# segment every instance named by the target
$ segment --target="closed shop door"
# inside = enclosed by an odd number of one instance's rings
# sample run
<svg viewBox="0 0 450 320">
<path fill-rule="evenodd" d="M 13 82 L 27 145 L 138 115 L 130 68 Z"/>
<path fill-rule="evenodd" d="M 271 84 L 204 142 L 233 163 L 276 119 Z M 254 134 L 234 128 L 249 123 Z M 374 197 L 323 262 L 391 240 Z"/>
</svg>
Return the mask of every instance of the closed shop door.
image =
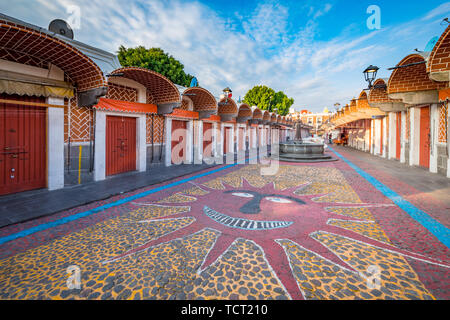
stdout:
<svg viewBox="0 0 450 320">
<path fill-rule="evenodd" d="M 176 120 L 172 120 L 172 163 L 178 164 L 186 159 L 187 135 L 187 121 Z"/>
<path fill-rule="evenodd" d="M 212 123 L 204 122 L 203 125 L 203 156 L 207 158 L 212 156 L 212 143 L 213 129 L 213 125 Z"/>
<path fill-rule="evenodd" d="M 117 174 L 136 170 L 136 118 L 119 116 L 107 116 L 106 127 L 106 175 L 108 176 Z"/>
<path fill-rule="evenodd" d="M 22 106 L 19 101 L 15 104 L 0 104 L 0 195 L 13 193 L 40 188 L 46 187 L 46 109 L 32 106 Z M 31 102 L 45 103 L 45 98 L 36 97 L 0 95 L 0 99 L 16 100 Z"/>
<path fill-rule="evenodd" d="M 430 107 L 422 107 L 420 110 L 420 148 L 419 161 L 419 165 L 426 168 L 429 168 L 430 162 Z"/>
<path fill-rule="evenodd" d="M 400 160 L 401 148 L 401 112 L 399 112 L 397 113 L 396 130 L 396 159 Z"/>
</svg>

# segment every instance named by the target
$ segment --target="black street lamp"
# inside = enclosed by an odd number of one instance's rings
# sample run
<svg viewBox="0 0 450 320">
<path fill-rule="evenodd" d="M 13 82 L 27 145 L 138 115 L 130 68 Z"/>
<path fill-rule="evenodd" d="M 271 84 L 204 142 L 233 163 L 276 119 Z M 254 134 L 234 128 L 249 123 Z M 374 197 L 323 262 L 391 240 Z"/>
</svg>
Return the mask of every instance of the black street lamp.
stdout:
<svg viewBox="0 0 450 320">
<path fill-rule="evenodd" d="M 372 89 L 372 82 L 376 79 L 377 71 L 380 69 L 376 66 L 371 65 L 368 67 L 363 71 L 365 79 L 369 84 L 369 85 L 368 89 Z"/>
</svg>

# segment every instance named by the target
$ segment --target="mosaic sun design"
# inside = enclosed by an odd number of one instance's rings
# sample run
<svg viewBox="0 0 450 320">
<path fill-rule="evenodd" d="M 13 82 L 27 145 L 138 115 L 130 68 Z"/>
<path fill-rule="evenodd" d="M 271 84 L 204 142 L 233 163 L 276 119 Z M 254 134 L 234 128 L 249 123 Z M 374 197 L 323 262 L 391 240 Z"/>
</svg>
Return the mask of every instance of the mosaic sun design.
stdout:
<svg viewBox="0 0 450 320">
<path fill-rule="evenodd" d="M 247 165 L 198 185 L 190 185 L 185 189 L 156 200 L 152 195 L 117 208 L 117 216 L 7 258 L 0 260 L 0 299 L 434 299 L 406 259 L 415 259 L 448 270 L 449 266 L 425 256 L 395 247 L 372 216 L 369 208 L 393 204 L 368 204 L 361 201 L 339 170 L 333 168 L 282 166 L 275 176 L 260 176 L 260 165 Z M 82 289 L 68 290 L 66 269 L 70 264 L 79 266 L 82 273 Z M 374 276 L 370 268 L 374 264 L 378 269 L 379 287 L 373 288 L 367 280 Z"/>
<path fill-rule="evenodd" d="M 227 253 L 233 252 L 240 246 L 251 246 L 255 257 L 260 257 L 266 270 L 265 274 L 271 279 L 270 285 L 262 284 L 261 288 L 277 288 L 275 297 L 300 299 L 391 298 L 432 298 L 404 257 L 425 260 L 424 256 L 396 248 L 373 219 L 368 207 L 390 206 L 390 204 L 362 204 L 355 192 L 342 179 L 337 171 L 331 176 L 325 177 L 322 170 L 311 168 L 306 170 L 289 167 L 282 168 L 276 177 L 261 177 L 258 173 L 259 167 L 245 167 L 227 175 L 172 195 L 155 203 L 136 203 L 142 206 L 141 212 L 164 208 L 178 216 L 188 216 L 194 218 L 191 224 L 119 255 L 104 262 L 111 263 L 168 242 L 208 229 L 216 232 L 213 242 L 197 271 L 198 275 L 210 279 L 205 283 L 212 289 L 203 298 L 228 298 L 235 292 L 234 297 L 245 298 L 251 287 L 256 298 L 259 291 L 252 287 L 252 281 L 258 282 L 257 275 L 252 271 L 252 263 L 244 265 L 248 272 L 247 276 L 234 278 L 239 284 L 224 296 L 221 282 L 225 282 Z M 373 271 L 367 267 L 375 265 L 381 276 L 382 287 L 374 290 L 368 283 Z M 251 255 L 238 255 L 230 263 L 251 261 Z M 392 275 L 405 274 L 401 285 Z M 189 214 L 179 211 L 184 206 L 189 206 Z M 203 290 L 199 289 L 195 297 L 202 297 Z M 158 219 L 141 220 L 140 223 L 153 222 Z M 162 215 L 159 219 L 165 219 L 167 215 Z"/>
</svg>

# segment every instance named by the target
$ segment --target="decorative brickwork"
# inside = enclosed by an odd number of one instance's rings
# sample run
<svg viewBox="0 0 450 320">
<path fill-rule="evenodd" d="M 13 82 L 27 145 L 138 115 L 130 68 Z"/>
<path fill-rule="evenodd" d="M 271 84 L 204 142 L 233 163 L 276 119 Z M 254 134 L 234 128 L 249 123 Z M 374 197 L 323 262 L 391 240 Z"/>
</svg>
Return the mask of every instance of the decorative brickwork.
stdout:
<svg viewBox="0 0 450 320">
<path fill-rule="evenodd" d="M 253 113 L 253 119 L 262 120 L 263 116 L 262 111 L 258 108 L 254 108 Z"/>
<path fill-rule="evenodd" d="M 265 121 L 269 121 L 270 119 L 270 115 L 269 111 L 265 110 L 263 114 L 263 118 L 261 118 Z"/>
<path fill-rule="evenodd" d="M 137 95 L 138 97 L 137 89 L 117 84 L 112 83 L 108 83 L 108 91 L 106 97 L 106 98 L 116 100 L 126 101 L 133 102 L 137 102 Z"/>
<path fill-rule="evenodd" d="M 182 100 L 182 104 L 181 104 L 180 108 L 176 108 L 179 109 L 189 111 L 193 111 L 194 107 L 193 101 L 192 101 L 190 97 L 183 96 Z"/>
<path fill-rule="evenodd" d="M 194 111 L 212 111 L 217 112 L 218 108 L 217 102 L 215 98 L 212 93 L 205 89 L 200 87 L 191 87 L 187 89 L 182 93 L 189 96 L 193 103 Z"/>
<path fill-rule="evenodd" d="M 69 105 L 65 109 L 65 142 L 68 143 L 68 137 L 70 136 L 70 143 L 84 142 L 88 142 L 90 139 L 90 122 L 93 117 L 93 109 L 84 107 L 79 107 L 77 103 L 76 94 L 75 97 L 70 100 Z"/>
<path fill-rule="evenodd" d="M 378 79 L 374 82 L 374 86 L 370 91 L 368 99 L 370 103 L 383 103 L 398 102 L 402 102 L 402 100 L 400 99 L 392 99 L 388 97 L 387 89 L 387 85 L 383 79 Z"/>
<path fill-rule="evenodd" d="M 449 71 L 450 69 L 450 24 L 442 34 L 431 53 L 429 58 L 429 62 L 427 68 L 427 72 L 432 72 L 430 73 L 436 72 Z"/>
<path fill-rule="evenodd" d="M 218 105 L 218 114 L 221 115 L 237 115 L 238 111 L 237 105 L 236 104 L 234 100 L 230 98 L 229 97 L 226 101 L 225 99 L 220 100 L 219 104 Z"/>
<path fill-rule="evenodd" d="M 439 120 L 438 137 L 438 141 L 444 143 L 448 142 L 447 141 L 447 129 L 448 123 L 447 125 L 448 117 L 448 104 L 446 101 L 445 103 L 441 103 L 439 107 Z"/>
<path fill-rule="evenodd" d="M 442 82 L 437 82 L 430 79 L 427 73 L 426 64 L 424 63 L 413 65 L 409 64 L 419 63 L 424 61 L 424 59 L 421 55 L 413 54 L 404 58 L 397 66 L 401 66 L 410 65 L 410 66 L 396 69 L 392 73 L 388 83 L 388 94 L 395 93 L 432 90 L 437 90 L 446 88 L 447 84 Z"/>
<path fill-rule="evenodd" d="M 9 52 L 5 57 L 10 56 L 11 52 L 21 61 L 32 64 L 52 63 L 64 71 L 72 83 L 76 84 L 79 91 L 84 91 L 95 88 L 106 86 L 106 81 L 101 70 L 92 60 L 77 49 L 62 41 L 42 32 L 4 20 L 0 20 L 0 48 Z M 26 58 L 28 56 L 33 58 Z"/>
<path fill-rule="evenodd" d="M 252 114 L 251 107 L 246 104 L 242 104 L 239 106 L 238 117 L 238 118 L 243 117 L 252 117 Z"/>
<path fill-rule="evenodd" d="M 164 116 L 158 115 L 154 115 L 153 119 L 154 123 L 153 140 L 154 144 L 158 144 L 164 141 L 163 132 Z M 148 114 L 146 116 L 147 141 L 147 145 L 152 143 L 152 115 Z"/>
<path fill-rule="evenodd" d="M 168 79 L 162 75 L 150 70 L 142 68 L 132 67 L 127 67 L 118 69 L 112 72 L 112 74 L 123 74 L 123 77 L 133 80 L 143 85 L 147 88 L 147 103 L 159 104 L 181 102 L 181 97 L 179 92 L 176 86 Z"/>
<path fill-rule="evenodd" d="M 0 48 L 0 59 L 1 59 L 14 62 L 31 66 L 46 69 L 48 69 L 49 65 L 46 61 L 41 60 L 38 58 L 31 56 L 27 54 L 3 48 Z"/>
</svg>

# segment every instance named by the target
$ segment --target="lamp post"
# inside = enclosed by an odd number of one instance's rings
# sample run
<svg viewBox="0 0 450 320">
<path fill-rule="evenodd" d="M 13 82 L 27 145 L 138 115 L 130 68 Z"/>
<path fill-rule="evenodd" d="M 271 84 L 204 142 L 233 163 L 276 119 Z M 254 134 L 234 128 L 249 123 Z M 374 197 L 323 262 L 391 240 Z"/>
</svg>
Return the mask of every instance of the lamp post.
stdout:
<svg viewBox="0 0 450 320">
<path fill-rule="evenodd" d="M 376 78 L 377 73 L 379 69 L 377 66 L 370 65 L 370 66 L 366 68 L 363 72 L 365 79 L 369 84 L 369 85 L 368 89 L 372 89 L 372 83 Z"/>
</svg>

